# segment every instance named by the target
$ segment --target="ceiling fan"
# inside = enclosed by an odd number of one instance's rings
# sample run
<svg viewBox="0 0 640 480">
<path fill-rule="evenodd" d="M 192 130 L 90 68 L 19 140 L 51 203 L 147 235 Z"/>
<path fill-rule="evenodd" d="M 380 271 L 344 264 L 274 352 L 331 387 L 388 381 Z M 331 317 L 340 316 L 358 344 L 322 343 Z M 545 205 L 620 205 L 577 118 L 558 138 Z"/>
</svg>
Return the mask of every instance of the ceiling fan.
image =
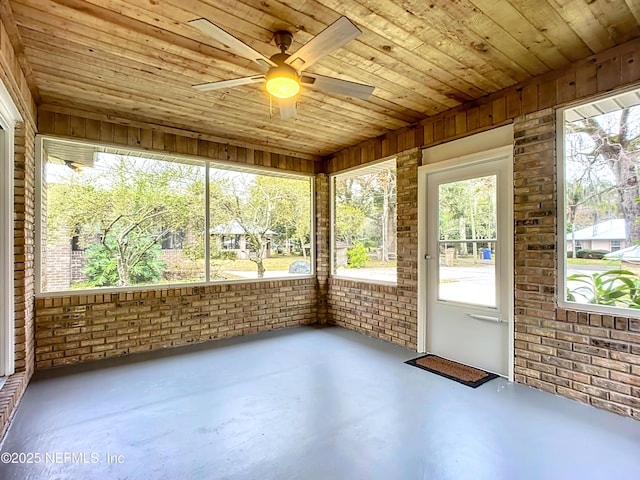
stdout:
<svg viewBox="0 0 640 480">
<path fill-rule="evenodd" d="M 287 31 L 277 31 L 274 35 L 274 41 L 281 51 L 268 58 L 205 18 L 194 19 L 187 23 L 221 43 L 233 53 L 256 63 L 261 67 L 267 70 L 265 74 L 193 85 L 198 91 L 206 91 L 230 88 L 243 85 L 266 82 L 266 88 L 269 94 L 278 99 L 281 118 L 286 119 L 296 116 L 296 98 L 301 89 L 301 84 L 324 91 L 364 99 L 368 99 L 375 87 L 322 75 L 304 72 L 309 67 L 322 57 L 341 47 L 362 33 L 349 19 L 343 16 L 309 41 L 292 54 L 286 53 L 293 41 L 293 34 Z"/>
</svg>

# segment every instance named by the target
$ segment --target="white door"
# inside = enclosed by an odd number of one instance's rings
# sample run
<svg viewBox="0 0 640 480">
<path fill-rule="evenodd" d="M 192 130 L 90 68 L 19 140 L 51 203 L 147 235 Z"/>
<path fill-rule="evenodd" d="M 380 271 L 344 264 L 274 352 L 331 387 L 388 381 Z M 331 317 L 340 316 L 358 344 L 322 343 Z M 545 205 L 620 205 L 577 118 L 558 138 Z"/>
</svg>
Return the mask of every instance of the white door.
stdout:
<svg viewBox="0 0 640 480">
<path fill-rule="evenodd" d="M 510 376 L 510 362 L 513 284 L 512 277 L 513 252 L 512 205 L 512 166 L 510 153 L 503 149 L 473 156 L 472 160 L 427 172 L 426 186 L 427 220 L 425 259 L 426 265 L 426 312 L 427 318 L 426 349 L 430 353 L 505 376 Z"/>
</svg>

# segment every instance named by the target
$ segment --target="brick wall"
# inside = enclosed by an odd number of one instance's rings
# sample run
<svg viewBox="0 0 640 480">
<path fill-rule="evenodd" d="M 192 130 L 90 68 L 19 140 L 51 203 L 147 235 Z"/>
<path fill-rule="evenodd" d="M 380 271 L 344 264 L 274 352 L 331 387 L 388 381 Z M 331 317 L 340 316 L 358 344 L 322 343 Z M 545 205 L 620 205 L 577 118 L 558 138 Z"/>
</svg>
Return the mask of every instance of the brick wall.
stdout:
<svg viewBox="0 0 640 480">
<path fill-rule="evenodd" d="M 18 124 L 14 132 L 15 138 L 14 147 L 15 151 L 14 166 L 14 210 L 15 214 L 14 233 L 14 247 L 15 261 L 14 265 L 15 317 L 15 374 L 11 375 L 0 389 L 0 439 L 3 436 L 32 375 L 34 368 L 34 242 L 35 194 L 34 129 L 29 122 Z"/>
<path fill-rule="evenodd" d="M 14 208 L 15 212 L 14 235 L 14 246 L 15 262 L 14 266 L 15 312 L 15 367 L 17 372 L 26 372 L 29 377 L 33 371 L 34 361 L 34 309 L 35 285 L 35 131 L 33 127 L 29 122 L 18 124 L 15 131 L 15 147 Z"/>
<path fill-rule="evenodd" d="M 640 325 L 638 319 L 558 309 L 556 296 L 557 266 L 557 217 L 555 108 L 573 102 L 611 91 L 616 86 L 631 86 L 640 82 L 640 41 L 634 41 L 583 60 L 562 71 L 556 71 L 424 120 L 413 126 L 392 132 L 341 151 L 326 159 L 327 172 L 334 173 L 378 160 L 408 149 L 433 146 L 509 123 L 514 122 L 515 318 L 515 381 L 635 418 L 640 418 Z M 362 283 L 330 279 L 329 312 L 336 324 L 401 344 L 406 341 L 400 337 L 391 335 L 393 323 L 375 315 L 375 310 L 384 311 L 391 305 L 408 305 L 413 309 L 414 293 L 408 290 L 403 298 L 395 295 L 402 290 Z M 398 184 L 399 288 L 401 274 L 411 284 L 416 271 L 414 235 L 417 220 L 410 197 L 416 198 L 409 183 L 417 177 L 411 168 L 403 172 L 398 164 Z M 412 309 L 404 324 L 411 338 L 415 338 L 415 314 Z M 411 348 L 415 347 L 414 340 L 404 343 Z M 406 234 L 404 247 L 400 239 Z"/>
<path fill-rule="evenodd" d="M 331 277 L 329 284 L 329 295 L 328 310 L 330 322 L 335 325 L 355 331 L 359 333 L 415 349 L 417 342 L 417 318 L 413 295 L 408 296 L 403 290 L 395 286 L 369 283 Z"/>
<path fill-rule="evenodd" d="M 321 279 L 288 279 L 280 281 L 258 281 L 169 289 L 158 287 L 143 291 L 89 295 L 43 296 L 36 300 L 36 368 L 46 368 L 246 334 L 286 327 L 311 324 L 322 316 L 317 313 L 326 310 L 324 294 L 319 297 Z M 172 153 L 236 162 L 242 164 L 303 173 L 315 173 L 321 162 L 308 158 L 300 158 L 281 152 L 257 150 L 206 139 L 193 132 L 179 132 L 169 128 L 162 129 L 138 124 L 123 125 L 103 118 L 92 118 L 53 112 L 42 107 L 38 112 L 38 125 L 40 132 L 59 136 Z M 317 241 L 322 242 L 327 230 L 317 228 Z M 319 273 L 323 268 L 321 259 Z"/>
<path fill-rule="evenodd" d="M 520 117 L 514 121 L 515 269 L 515 381 L 612 411 L 640 419 L 640 320 L 556 308 L 557 256 L 557 241 L 556 140 L 555 110 L 546 109 Z"/>
<path fill-rule="evenodd" d="M 10 376 L 0 390 L 0 440 L 3 437 L 5 432 L 22 396 L 28 385 L 31 375 L 26 372 L 19 372 Z"/>
<path fill-rule="evenodd" d="M 35 194 L 35 156 L 34 129 L 32 124 L 28 122 L 16 124 L 14 144 L 15 153 L 14 162 L 14 256 L 15 352 L 15 373 L 11 375 L 0 389 L 0 439 L 3 436 L 34 371 L 34 308 L 35 286 L 34 282 Z"/>
<path fill-rule="evenodd" d="M 330 238 L 330 213 L 329 180 L 328 175 L 319 173 L 316 177 L 315 188 L 316 230 L 316 274 L 318 285 L 318 305 L 317 320 L 319 324 L 323 324 L 327 323 L 328 314 L 327 309 L 329 281 L 330 257 L 330 250 L 329 246 Z"/>
<path fill-rule="evenodd" d="M 41 298 L 36 299 L 36 368 L 40 369 L 136 353 L 283 328 L 315 323 L 317 310 L 317 291 L 315 278 L 294 280 L 266 281 L 142 291 Z"/>
<path fill-rule="evenodd" d="M 61 237 L 60 242 L 48 244 L 45 250 L 47 261 L 45 264 L 44 273 L 46 281 L 42 283 L 43 289 L 52 291 L 68 289 L 72 282 L 72 264 L 71 249 L 69 240 Z"/>
<path fill-rule="evenodd" d="M 417 148 L 398 154 L 396 160 L 397 182 L 397 286 L 379 285 L 353 280 L 329 278 L 328 305 L 330 323 L 413 349 L 417 348 L 417 250 L 418 246 L 417 213 L 417 170 L 421 157 L 421 151 Z"/>
</svg>

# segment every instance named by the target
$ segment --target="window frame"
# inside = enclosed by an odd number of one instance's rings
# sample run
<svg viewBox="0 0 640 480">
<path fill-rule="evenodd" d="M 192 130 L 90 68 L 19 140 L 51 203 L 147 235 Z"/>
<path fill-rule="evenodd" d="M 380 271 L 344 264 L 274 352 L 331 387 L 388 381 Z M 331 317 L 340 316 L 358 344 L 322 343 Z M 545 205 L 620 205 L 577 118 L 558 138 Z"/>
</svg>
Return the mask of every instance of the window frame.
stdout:
<svg viewBox="0 0 640 480">
<path fill-rule="evenodd" d="M 557 212 L 556 216 L 557 226 L 557 237 L 556 246 L 558 254 L 556 291 L 556 304 L 558 308 L 575 311 L 618 316 L 636 317 L 640 316 L 640 310 L 632 308 L 585 303 L 573 302 L 566 299 L 567 257 L 566 220 L 566 206 L 565 183 L 566 174 L 565 113 L 571 110 L 593 104 L 634 91 L 640 91 L 638 86 L 617 90 L 578 102 L 565 105 L 556 109 L 556 170 Z"/>
<path fill-rule="evenodd" d="M 294 172 L 258 166 L 248 166 L 244 164 L 194 155 L 182 154 L 124 146 L 105 142 L 76 139 L 47 134 L 38 134 L 35 139 L 36 147 L 35 238 L 36 242 L 35 255 L 35 298 L 125 292 L 145 291 L 226 284 L 247 283 L 315 278 L 317 269 L 316 222 L 316 196 L 315 173 Z M 42 188 L 45 162 L 42 157 L 43 143 L 46 139 L 70 143 L 116 150 L 126 149 L 128 155 L 157 160 L 157 156 L 166 157 L 164 161 L 178 160 L 182 159 L 188 162 L 201 162 L 205 172 L 205 199 L 203 210 L 206 231 L 210 231 L 209 203 L 210 170 L 214 168 L 236 172 L 275 177 L 308 179 L 310 188 L 310 253 L 309 257 L 311 268 L 310 274 L 302 274 L 226 280 L 210 280 L 210 262 L 204 262 L 205 280 L 196 282 L 172 282 L 121 287 L 99 287 L 48 291 L 42 289 L 42 231 L 43 227 Z M 205 259 L 210 246 L 210 237 L 204 236 Z"/>
<path fill-rule="evenodd" d="M 333 278 L 371 284 L 394 286 L 398 286 L 397 275 L 397 265 L 396 268 L 396 280 L 394 281 L 366 278 L 362 278 L 336 273 L 336 255 L 335 251 L 336 235 L 336 193 L 335 178 L 361 170 L 366 170 L 381 164 L 393 162 L 396 170 L 396 223 L 397 221 L 397 156 L 392 156 L 381 159 L 377 161 L 342 170 L 329 175 L 330 220 L 329 244 L 329 276 Z M 396 246 L 397 244 L 397 228 L 396 226 Z M 397 252 L 396 254 L 396 262 L 397 260 Z"/>
</svg>

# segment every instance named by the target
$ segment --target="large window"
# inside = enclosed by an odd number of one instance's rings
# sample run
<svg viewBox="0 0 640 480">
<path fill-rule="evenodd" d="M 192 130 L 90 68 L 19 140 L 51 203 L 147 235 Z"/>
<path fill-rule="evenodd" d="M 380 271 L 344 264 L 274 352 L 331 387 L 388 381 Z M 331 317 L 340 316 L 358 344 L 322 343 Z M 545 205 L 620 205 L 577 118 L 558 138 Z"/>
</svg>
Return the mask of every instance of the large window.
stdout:
<svg viewBox="0 0 640 480">
<path fill-rule="evenodd" d="M 313 273 L 311 238 L 312 181 L 310 176 L 276 174 L 192 158 L 126 151 L 81 143 L 44 138 L 42 144 L 40 203 L 40 291 L 47 292 L 106 287 L 124 287 L 280 277 Z"/>
<path fill-rule="evenodd" d="M 561 266 L 561 297 L 567 304 L 588 306 L 592 310 L 607 312 L 630 308 L 640 309 L 640 185 L 638 176 L 640 161 L 640 89 L 564 110 L 561 117 L 564 163 L 561 187 L 564 193 L 562 200 L 564 235 L 560 236 L 562 250 L 565 254 Z"/>
<path fill-rule="evenodd" d="M 367 280 L 390 282 L 396 282 L 396 256 L 397 252 L 396 231 L 397 224 L 396 205 L 396 161 L 393 159 L 333 176 L 332 181 L 333 205 L 332 274 L 342 276 Z"/>
</svg>

